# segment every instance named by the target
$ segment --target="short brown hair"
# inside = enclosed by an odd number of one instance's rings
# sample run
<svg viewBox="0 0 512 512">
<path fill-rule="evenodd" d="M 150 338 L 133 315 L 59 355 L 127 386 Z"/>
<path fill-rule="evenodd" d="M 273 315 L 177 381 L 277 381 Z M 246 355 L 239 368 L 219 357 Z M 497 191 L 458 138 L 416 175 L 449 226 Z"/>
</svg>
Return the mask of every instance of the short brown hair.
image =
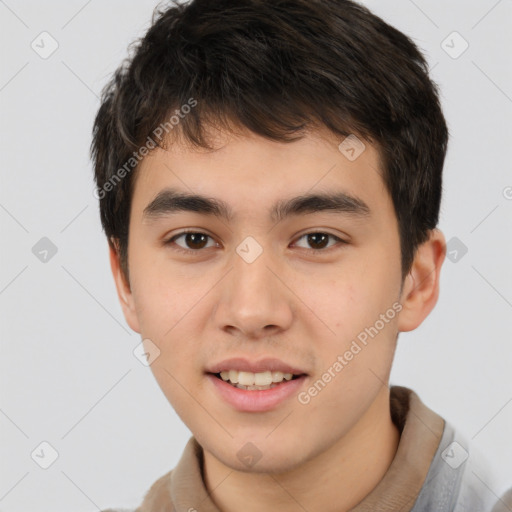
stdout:
<svg viewBox="0 0 512 512">
<path fill-rule="evenodd" d="M 122 63 L 102 92 L 101 104 L 95 119 L 91 149 L 103 227 L 110 243 L 118 242 L 122 268 L 128 278 L 127 252 L 129 223 L 134 174 L 125 165 L 150 138 L 161 147 L 151 134 L 192 98 L 197 103 L 173 130 L 196 146 L 210 148 L 204 129 L 208 124 L 227 128 L 237 124 L 272 140 L 287 142 L 301 138 L 307 128 L 323 125 L 336 134 L 346 136 L 352 133 L 377 144 L 383 167 L 383 176 L 394 205 L 400 233 L 403 276 L 409 271 L 417 246 L 427 239 L 429 231 L 437 226 L 441 198 L 442 172 L 447 146 L 448 132 L 435 85 L 429 77 L 427 63 L 416 45 L 406 36 L 352 0 L 194 0 L 185 4 L 176 3 L 155 9 L 151 26 L 145 35 L 133 45 L 133 55 Z"/>
</svg>

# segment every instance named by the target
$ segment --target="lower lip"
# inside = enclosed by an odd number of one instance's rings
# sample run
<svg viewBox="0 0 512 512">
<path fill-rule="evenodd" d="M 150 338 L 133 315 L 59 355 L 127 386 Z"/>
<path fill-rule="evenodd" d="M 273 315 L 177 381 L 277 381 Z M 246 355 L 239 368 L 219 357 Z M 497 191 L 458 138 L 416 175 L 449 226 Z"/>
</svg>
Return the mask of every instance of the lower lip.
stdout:
<svg viewBox="0 0 512 512">
<path fill-rule="evenodd" d="M 276 387 L 264 390 L 246 390 L 235 387 L 212 374 L 207 374 L 207 378 L 211 381 L 217 391 L 225 401 L 239 411 L 244 412 L 262 412 L 274 409 L 289 397 L 296 394 L 306 379 L 306 375 L 287 381 L 286 380 L 276 386 Z"/>
</svg>

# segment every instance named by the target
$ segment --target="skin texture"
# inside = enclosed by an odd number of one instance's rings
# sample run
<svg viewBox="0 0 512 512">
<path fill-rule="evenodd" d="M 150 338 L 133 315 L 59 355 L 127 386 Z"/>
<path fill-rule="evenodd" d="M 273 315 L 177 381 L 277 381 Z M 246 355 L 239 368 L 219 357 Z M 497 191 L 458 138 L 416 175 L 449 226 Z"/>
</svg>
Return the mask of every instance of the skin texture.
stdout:
<svg viewBox="0 0 512 512">
<path fill-rule="evenodd" d="M 436 305 L 439 289 L 439 275 L 446 248 L 442 232 L 433 229 L 430 239 L 419 248 L 411 271 L 402 283 L 398 227 L 393 205 L 382 179 L 377 148 L 365 141 L 366 150 L 353 162 L 338 150 L 341 140 L 320 129 L 297 141 L 286 144 L 270 141 L 251 133 L 215 132 L 216 150 L 197 150 L 179 141 L 166 150 L 157 149 L 141 162 L 134 188 L 128 243 L 129 286 L 122 274 L 117 253 L 111 249 L 111 265 L 124 315 L 131 328 L 159 347 L 160 355 L 150 366 L 164 394 L 204 449 L 204 476 L 212 498 L 222 511 L 297 510 L 342 512 L 356 505 L 377 485 L 392 461 L 400 436 L 390 417 L 388 383 L 398 332 L 415 329 Z M 358 335 L 399 302 L 401 309 L 323 389 L 305 405 L 293 396 L 272 410 L 260 413 L 240 412 L 224 402 L 204 373 L 207 366 L 235 356 L 255 360 L 273 356 L 309 374 L 301 391 L 306 391 L 347 350 Z M 276 224 L 267 213 L 275 201 L 313 192 L 330 192 L 339 190 L 363 200 L 371 210 L 367 217 L 322 211 L 290 217 Z M 231 206 L 234 216 L 231 222 L 192 212 L 180 212 L 149 219 L 143 216 L 144 209 L 166 186 L 221 199 Z M 249 235 L 263 248 L 263 253 L 250 265 L 237 254 L 236 247 Z M 165 246 L 164 242 L 186 228 L 210 235 L 206 247 L 198 250 L 184 236 Z M 236 455 L 248 441 L 261 451 L 261 460 L 249 468 Z M 307 233 L 328 233 L 348 242 L 330 238 L 323 250 L 308 242 Z"/>
</svg>

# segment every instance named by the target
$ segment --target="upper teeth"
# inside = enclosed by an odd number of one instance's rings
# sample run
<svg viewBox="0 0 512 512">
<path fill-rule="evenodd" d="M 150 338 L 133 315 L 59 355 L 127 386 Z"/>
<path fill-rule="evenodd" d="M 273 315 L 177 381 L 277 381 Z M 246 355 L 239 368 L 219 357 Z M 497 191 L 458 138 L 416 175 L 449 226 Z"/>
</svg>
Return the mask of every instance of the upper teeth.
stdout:
<svg viewBox="0 0 512 512">
<path fill-rule="evenodd" d="M 273 383 L 278 383 L 284 380 L 292 380 L 293 374 L 289 373 L 285 373 L 278 371 L 268 371 L 257 373 L 233 370 L 219 372 L 221 377 L 225 381 L 230 381 L 234 384 L 240 384 L 246 386 L 267 386 Z"/>
</svg>

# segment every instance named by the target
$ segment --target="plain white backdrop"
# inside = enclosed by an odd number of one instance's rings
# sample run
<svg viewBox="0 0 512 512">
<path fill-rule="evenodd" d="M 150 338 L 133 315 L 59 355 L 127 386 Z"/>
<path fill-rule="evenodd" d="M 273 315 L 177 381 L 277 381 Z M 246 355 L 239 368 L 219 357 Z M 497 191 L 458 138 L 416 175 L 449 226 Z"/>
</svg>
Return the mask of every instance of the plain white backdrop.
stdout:
<svg viewBox="0 0 512 512">
<path fill-rule="evenodd" d="M 153 482 L 176 465 L 190 433 L 167 402 L 149 370 L 132 355 L 141 339 L 125 325 L 109 269 L 107 243 L 101 230 L 89 152 L 92 125 L 102 87 L 127 53 L 127 45 L 147 30 L 156 1 L 82 0 L 66 1 L 0 0 L 0 35 L 2 62 L 0 73 L 1 144 L 0 221 L 2 232 L 0 271 L 1 345 L 0 372 L 0 511 L 93 511 L 112 506 L 137 507 Z M 497 474 L 496 495 L 512 484 L 512 218 L 512 170 L 511 165 L 512 73 L 510 64 L 512 7 L 511 0 L 390 0 L 361 2 L 414 40 L 427 55 L 433 78 L 439 85 L 451 136 L 445 168 L 444 193 L 440 227 L 451 242 L 452 258 L 444 264 L 439 304 L 420 329 L 400 336 L 391 382 L 413 388 L 427 405 L 451 422 L 487 457 Z"/>
</svg>

